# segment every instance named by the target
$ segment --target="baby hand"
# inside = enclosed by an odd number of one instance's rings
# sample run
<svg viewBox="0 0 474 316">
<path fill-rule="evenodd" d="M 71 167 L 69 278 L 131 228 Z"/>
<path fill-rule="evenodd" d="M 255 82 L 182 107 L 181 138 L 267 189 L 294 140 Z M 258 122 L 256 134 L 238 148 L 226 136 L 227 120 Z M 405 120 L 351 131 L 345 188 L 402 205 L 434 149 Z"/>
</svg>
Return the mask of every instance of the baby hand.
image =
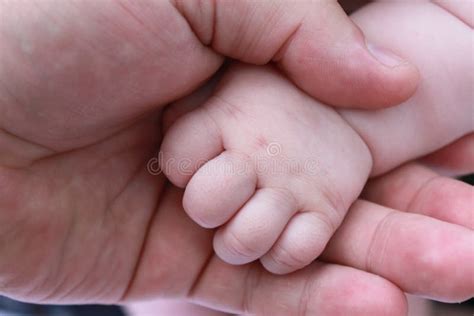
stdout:
<svg viewBox="0 0 474 316">
<path fill-rule="evenodd" d="M 340 224 L 350 204 L 355 200 L 367 179 L 371 169 L 371 157 L 368 149 L 355 131 L 331 108 L 323 105 L 303 93 L 271 67 L 259 67 L 239 65 L 228 71 L 214 95 L 205 105 L 189 113 L 176 122 L 167 133 L 162 145 L 162 169 L 173 183 L 186 189 L 183 202 L 186 213 L 201 226 L 210 228 L 219 227 L 214 239 L 215 252 L 225 261 L 234 264 L 243 264 L 259 258 L 267 269 L 275 273 L 287 273 L 306 266 L 322 252 L 331 236 Z"/>
</svg>

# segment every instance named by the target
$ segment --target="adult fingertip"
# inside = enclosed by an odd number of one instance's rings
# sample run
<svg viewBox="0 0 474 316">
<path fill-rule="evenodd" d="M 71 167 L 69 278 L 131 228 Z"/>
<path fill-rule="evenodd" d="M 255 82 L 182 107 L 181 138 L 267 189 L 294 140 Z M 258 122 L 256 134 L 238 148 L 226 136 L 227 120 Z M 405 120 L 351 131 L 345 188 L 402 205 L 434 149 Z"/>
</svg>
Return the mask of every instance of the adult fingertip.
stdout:
<svg viewBox="0 0 474 316">
<path fill-rule="evenodd" d="M 408 305 L 406 297 L 400 289 L 387 280 L 372 274 L 364 273 L 366 276 L 358 275 L 359 277 L 351 277 L 345 285 L 341 287 L 340 279 L 333 284 L 326 284 L 324 291 L 320 291 L 316 302 L 318 307 L 317 311 L 317 315 L 369 315 L 392 316 L 402 316 L 408 314 Z"/>
<path fill-rule="evenodd" d="M 416 92 L 420 79 L 420 74 L 417 67 L 413 63 L 397 54 L 388 48 L 366 41 L 366 50 L 375 63 L 368 63 L 367 68 L 368 73 L 374 73 L 368 76 L 368 84 L 367 88 L 372 90 L 365 100 L 366 108 L 380 108 L 397 105 L 407 100 Z"/>
<path fill-rule="evenodd" d="M 364 36 L 356 30 L 353 34 L 337 45 L 316 43 L 309 32 L 303 32 L 294 38 L 290 45 L 286 50 L 283 58 L 276 61 L 282 69 L 292 80 L 298 86 L 311 96 L 330 105 L 347 108 L 374 110 L 396 105 L 405 101 L 415 93 L 420 79 L 420 75 L 417 67 L 407 60 L 388 49 L 365 41 Z"/>
<path fill-rule="evenodd" d="M 321 93 L 324 93 L 328 102 L 341 107 L 372 110 L 385 108 L 398 105 L 407 100 L 415 94 L 420 80 L 420 74 L 417 67 L 408 60 L 388 48 L 373 43 L 369 41 L 364 40 L 362 45 L 359 40 L 351 44 L 347 49 L 347 60 L 338 69 L 340 73 L 334 73 L 334 79 L 345 84 L 342 86 L 338 87 L 337 82 L 333 84 L 333 89 L 321 89 Z M 335 87 L 346 92 L 337 94 L 334 88 Z"/>
<path fill-rule="evenodd" d="M 379 278 L 378 282 L 374 280 L 371 284 L 367 285 L 367 284 L 360 285 L 360 289 L 363 289 L 359 296 L 354 296 L 353 300 L 359 300 L 359 304 L 366 304 L 367 308 L 365 315 L 401 316 L 408 315 L 408 303 L 405 294 L 396 286 L 392 283 L 378 276 L 374 276 L 374 279 Z M 370 300 L 367 302 L 362 299 Z M 355 306 L 358 303 L 354 302 Z M 357 282 L 356 284 L 353 286 L 357 286 Z"/>
</svg>

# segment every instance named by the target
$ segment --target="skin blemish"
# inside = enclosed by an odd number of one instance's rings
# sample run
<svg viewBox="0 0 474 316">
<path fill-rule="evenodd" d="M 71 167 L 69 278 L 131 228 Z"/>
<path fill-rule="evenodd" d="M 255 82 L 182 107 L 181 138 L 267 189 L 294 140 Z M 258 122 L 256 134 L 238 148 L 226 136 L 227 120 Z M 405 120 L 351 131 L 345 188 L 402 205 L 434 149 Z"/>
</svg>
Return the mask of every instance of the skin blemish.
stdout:
<svg viewBox="0 0 474 316">
<path fill-rule="evenodd" d="M 266 149 L 268 147 L 269 143 L 267 139 L 262 135 L 258 135 L 255 139 L 255 144 L 257 148 L 262 149 Z"/>
</svg>

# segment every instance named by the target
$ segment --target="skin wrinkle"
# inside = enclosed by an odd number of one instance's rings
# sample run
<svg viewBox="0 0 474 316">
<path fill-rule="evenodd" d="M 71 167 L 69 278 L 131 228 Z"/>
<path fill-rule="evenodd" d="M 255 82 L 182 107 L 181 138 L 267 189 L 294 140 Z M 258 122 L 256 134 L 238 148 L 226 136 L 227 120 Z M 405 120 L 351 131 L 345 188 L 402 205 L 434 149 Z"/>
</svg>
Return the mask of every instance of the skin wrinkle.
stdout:
<svg viewBox="0 0 474 316">
<path fill-rule="evenodd" d="M 90 296 L 100 298 L 103 293 L 107 293 L 110 289 L 110 285 L 104 282 L 98 289 L 97 287 L 96 293 Z M 122 291 L 117 293 L 117 297 L 111 298 L 104 298 L 104 301 L 112 303 L 119 301 L 121 297 L 123 297 L 129 287 L 124 286 Z M 135 265 L 133 265 L 129 271 L 129 276 L 130 274 L 129 281 L 133 278 L 136 266 L 137 266 L 140 258 L 141 247 L 138 247 L 139 250 Z M 110 244 L 111 238 L 112 240 L 111 234 L 104 242 L 105 245 Z M 104 249 L 113 249 L 113 253 L 117 253 L 117 246 L 115 247 L 107 247 Z M 113 227 L 117 227 L 117 225 L 114 221 Z M 144 233 L 142 240 L 144 240 L 145 235 Z M 113 257 L 117 257 L 113 255 L 109 257 L 115 258 Z M 118 231 L 115 228 L 114 232 Z M 125 282 L 127 285 L 128 283 L 126 280 Z M 143 245 L 143 241 L 142 243 L 141 245 Z"/>
<path fill-rule="evenodd" d="M 226 236 L 229 238 L 223 238 L 223 240 L 224 248 L 231 252 L 234 255 L 241 257 L 248 257 L 250 253 L 251 254 L 257 252 L 258 248 L 252 248 L 242 241 L 238 234 L 237 236 L 231 229 Z"/>
<path fill-rule="evenodd" d="M 120 23 L 116 23 L 110 16 L 105 14 L 100 11 L 95 12 L 100 18 L 92 19 L 92 22 L 99 26 L 99 29 L 103 29 L 105 31 L 109 31 L 109 36 L 114 37 L 120 38 L 120 36 L 115 33 L 125 32 L 128 31 L 122 27 Z M 133 13 L 133 11 L 127 7 L 127 5 L 123 2 L 126 0 L 118 0 L 117 3 L 122 12 L 143 29 L 153 35 L 153 37 L 160 39 L 162 38 L 161 34 L 154 32 L 146 23 Z M 83 43 L 94 52 L 103 57 L 106 57 L 102 60 L 108 61 L 113 61 L 117 59 L 116 52 L 97 45 L 91 40 L 87 37 L 79 38 L 81 41 Z M 145 44 L 140 41 L 134 41 L 133 44 L 139 47 L 143 51 L 148 51 Z M 112 25 L 117 28 L 117 32 L 112 32 L 107 29 L 108 24 Z M 79 12 L 81 8 L 78 4 L 71 2 L 76 8 Z"/>
<path fill-rule="evenodd" d="M 289 28 L 286 33 L 279 41 L 280 42 L 273 51 L 267 54 L 267 58 L 257 61 L 252 63 L 261 65 L 269 63 L 271 61 L 277 61 L 276 58 L 280 53 L 281 55 L 280 59 L 284 58 L 285 54 L 284 47 L 285 49 L 285 45 L 290 45 L 291 42 L 294 36 L 297 34 L 301 27 L 304 19 L 307 13 L 307 12 L 300 18 L 299 22 L 295 23 L 294 26 Z M 248 60 L 252 59 L 251 56 L 247 56 L 243 54 L 242 60 Z M 259 38 L 266 36 L 262 33 Z M 258 47 L 258 46 L 254 44 L 254 49 Z M 258 39 L 255 39 L 254 42 L 258 42 Z M 270 24 L 270 20 L 265 23 Z M 250 50 L 252 49 L 248 49 L 248 51 Z"/>
<path fill-rule="evenodd" d="M 313 289 L 317 283 L 316 278 L 310 278 L 305 280 L 298 306 L 298 311 L 297 315 L 302 316 L 311 315 L 309 312 L 309 307 L 313 293 L 318 292 L 313 290 Z"/>
<path fill-rule="evenodd" d="M 211 262 L 215 257 L 216 259 L 214 252 L 212 248 L 209 249 L 209 254 L 198 273 L 192 282 L 187 292 L 186 297 L 190 298 L 194 297 L 197 290 L 197 288 L 201 282 L 201 281 L 209 268 Z"/>
<path fill-rule="evenodd" d="M 86 284 L 89 280 L 85 277 L 84 276 L 81 280 L 67 290 L 65 291 L 61 291 L 63 290 L 58 287 L 63 284 L 61 284 L 57 285 L 55 289 L 47 296 L 39 300 L 39 303 L 45 304 L 48 302 L 60 302 L 69 295 L 70 295 L 79 289 Z M 95 259 L 92 265 L 94 266 L 98 264 L 100 260 L 100 256 L 95 256 Z M 92 297 L 97 297 L 95 294 L 91 295 L 91 293 L 88 294 Z M 61 293 L 59 296 L 53 296 L 58 294 Z M 67 280 L 67 277 L 64 279 Z M 63 283 L 66 284 L 68 283 Z"/>
<path fill-rule="evenodd" d="M 47 156 L 56 153 L 53 149 L 39 143 L 36 143 L 21 137 L 11 132 L 3 126 L 0 126 L 0 132 L 3 132 L 10 136 L 17 139 L 21 142 L 26 142 L 24 143 L 30 144 L 35 147 L 37 147 L 47 152 L 43 155 Z M 6 93 L 8 95 L 16 102 L 18 107 L 19 107 L 21 103 L 20 101 L 0 78 L 0 85 Z M 28 165 L 32 165 L 31 161 Z M 0 117 L 4 117 L 3 115 Z M 0 125 L 4 125 L 6 124 L 2 124 Z"/>
<path fill-rule="evenodd" d="M 54 295 L 54 292 L 51 293 L 46 297 L 41 298 L 40 300 L 44 301 L 45 300 L 51 300 L 47 297 L 51 295 L 55 296 Z M 137 169 L 141 170 L 141 166 L 140 165 Z M 78 285 L 75 287 L 80 287 L 82 283 Z M 65 294 L 61 296 L 65 296 L 66 295 L 67 297 L 67 294 Z M 43 285 L 39 285 L 40 287 Z M 73 291 L 73 290 L 74 289 L 70 290 Z M 104 286 L 106 286 L 105 284 Z M 127 187 L 127 184 L 126 185 Z M 34 289 L 33 290 L 34 292 Z"/>
<path fill-rule="evenodd" d="M 310 212 L 308 211 L 305 212 L 315 217 L 318 221 L 318 222 L 322 222 L 328 229 L 328 233 L 336 231 L 340 224 L 341 220 L 344 217 L 340 217 L 336 220 L 331 216 L 332 212 L 328 213 L 320 210 L 315 210 Z"/>
<path fill-rule="evenodd" d="M 437 180 L 441 178 L 442 177 L 436 174 L 433 174 L 432 177 L 426 179 L 419 187 L 415 192 L 411 200 L 409 201 L 404 209 L 412 211 L 421 211 L 418 209 L 419 210 L 414 210 L 413 205 L 414 207 L 415 202 L 417 202 L 423 192 L 424 192 L 428 189 L 430 184 Z M 421 209 L 423 208 L 422 206 Z"/>
<path fill-rule="evenodd" d="M 266 256 L 269 256 L 273 261 L 279 265 L 283 266 L 283 267 L 292 269 L 294 265 L 301 266 L 306 264 L 306 262 L 299 257 L 294 255 L 291 251 L 289 251 L 282 246 L 282 245 L 278 243 L 272 249 L 272 251 L 267 252 Z"/>
<path fill-rule="evenodd" d="M 373 268 L 376 266 L 373 262 L 378 261 L 380 267 L 385 260 L 386 256 L 386 246 L 391 235 L 391 231 L 390 227 L 394 224 L 392 224 L 393 220 L 392 217 L 396 217 L 397 213 L 392 211 L 391 211 L 382 218 L 377 225 L 375 229 L 374 233 L 371 238 L 370 244 L 368 249 L 366 261 L 364 269 L 365 271 L 377 274 L 377 269 Z M 375 258 L 375 254 L 379 254 L 378 258 Z M 380 240 L 384 240 L 380 246 Z M 377 247 L 378 252 L 374 250 Z M 395 281 L 394 284 L 398 284 Z M 386 278 L 388 276 L 383 276 Z"/>
<path fill-rule="evenodd" d="M 261 286 L 261 282 L 263 277 L 264 272 L 260 266 L 255 269 L 250 268 L 258 263 L 253 263 L 248 265 L 248 270 L 246 274 L 244 284 L 244 288 L 246 289 L 245 293 L 242 298 L 242 303 L 241 308 L 244 314 L 252 314 L 252 311 L 257 311 L 254 307 L 255 303 L 254 302 L 256 295 L 256 293 Z"/>
<path fill-rule="evenodd" d="M 299 19 L 300 21 L 286 31 L 287 34 L 280 39 L 280 43 L 274 51 L 269 54 L 267 58 L 257 61 L 253 59 L 254 52 L 261 40 L 266 34 L 263 33 L 259 36 L 255 36 L 253 40 L 248 44 L 247 53 L 240 52 L 239 45 L 246 36 L 248 36 L 248 32 L 238 32 L 238 37 L 234 42 L 234 47 L 230 48 L 222 47 L 222 45 L 217 42 L 216 31 L 219 25 L 218 16 L 219 16 L 218 11 L 221 6 L 217 4 L 216 0 L 209 0 L 210 7 L 212 8 L 212 22 L 210 20 L 212 33 L 208 35 L 207 34 L 201 35 L 196 31 L 196 27 L 191 19 L 187 16 L 186 11 L 183 6 L 187 3 L 177 0 L 171 0 L 172 4 L 187 22 L 193 32 L 203 45 L 211 47 L 216 51 L 219 52 L 223 49 L 231 52 L 238 51 L 241 59 L 248 61 L 253 60 L 251 63 L 256 64 L 266 64 L 271 61 L 279 61 L 282 57 L 277 56 L 284 56 L 284 47 L 288 45 L 301 26 L 307 14 L 307 12 Z M 251 13 L 247 15 L 247 20 L 252 21 L 256 13 L 257 9 L 255 8 Z M 272 23 L 273 16 L 266 20 L 263 30 L 268 30 L 265 26 Z M 249 25 L 240 26 L 244 29 L 242 30 L 250 30 Z M 281 7 L 283 4 L 279 3 Z M 224 38 L 225 34 L 222 35 Z"/>
<path fill-rule="evenodd" d="M 49 297 L 55 290 L 55 287 L 51 288 L 48 292 L 43 294 L 40 296 L 37 295 L 38 289 L 49 289 L 44 285 L 50 283 L 50 277 L 56 275 L 53 274 L 53 269 L 51 269 L 51 266 L 42 267 L 43 276 L 39 277 L 33 278 L 34 282 L 29 282 L 29 288 L 20 294 L 24 297 L 33 297 L 39 302 L 43 301 Z M 10 285 L 7 283 L 5 287 L 7 288 L 11 286 L 13 287 L 17 287 L 17 284 L 23 285 L 24 281 L 22 281 L 20 276 L 20 280 L 14 279 L 9 282 L 15 285 Z M 47 272 L 45 272 L 44 268 L 47 268 Z M 23 276 L 23 273 L 19 274 L 19 275 Z M 36 274 L 41 276 L 41 273 Z M 18 225 L 21 227 L 23 225 Z M 58 266 L 58 264 L 55 265 Z M 37 268 L 40 269 L 40 267 Z"/>
<path fill-rule="evenodd" d="M 230 146 L 227 144 L 226 139 L 225 137 L 222 137 L 222 135 L 226 135 L 223 132 L 222 126 L 218 123 L 218 120 L 209 108 L 213 103 L 214 102 L 206 102 L 204 106 L 202 107 L 201 107 L 208 118 L 210 119 L 218 133 L 220 140 L 222 150 L 220 151 L 222 152 L 227 150 L 228 152 Z M 222 98 L 218 95 L 217 94 L 210 97 L 209 101 L 213 100 L 213 99 L 224 103 L 225 104 L 230 106 L 235 109 L 238 109 L 238 107 L 233 105 Z M 245 153 L 239 152 L 238 155 L 243 155 L 247 156 L 247 161 L 250 161 L 250 156 L 245 155 Z M 220 111 L 224 112 L 225 107 L 220 107 Z"/>
<path fill-rule="evenodd" d="M 278 6 L 272 14 L 268 14 L 270 15 L 265 21 L 263 26 L 262 27 L 262 32 L 257 32 L 253 37 L 253 38 L 248 45 L 248 48 L 245 50 L 248 52 L 256 51 L 259 47 L 258 43 L 259 44 L 263 38 L 267 36 L 264 31 L 268 31 L 268 26 L 272 25 L 274 23 L 274 25 L 278 25 L 279 24 L 274 22 L 278 22 L 278 15 L 277 14 L 279 10 Z M 261 64 L 259 63 L 265 64 L 269 62 L 273 57 L 276 53 L 270 53 L 271 57 L 266 59 L 262 61 L 261 62 L 257 61 L 257 64 Z M 243 58 L 244 60 L 249 59 L 251 59 L 251 55 L 248 53 L 243 55 L 242 59 Z M 278 53 L 278 49 L 274 51 Z M 253 18 L 253 15 L 251 15 L 251 18 Z M 248 26 L 246 29 L 249 30 Z M 277 21 L 272 20 L 276 19 Z M 282 41 L 283 43 L 286 41 Z M 282 4 L 279 5 L 282 6 Z M 277 5 L 276 3 L 275 6 Z"/>
<path fill-rule="evenodd" d="M 301 29 L 305 15 L 302 19 L 294 28 L 289 34 L 289 35 L 285 41 L 281 44 L 280 48 L 276 51 L 271 59 L 271 61 L 275 61 L 279 69 L 281 69 L 284 73 L 283 67 L 281 67 L 280 61 L 284 59 L 285 59 L 286 52 L 291 43 L 295 37 L 297 37 L 298 33 Z"/>
<path fill-rule="evenodd" d="M 194 34 L 196 38 L 198 38 L 203 45 L 210 47 L 214 47 L 214 36 L 215 32 L 217 15 L 216 14 L 216 0 L 199 0 L 192 4 L 198 3 L 197 4 L 199 7 L 199 12 L 201 13 L 205 10 L 201 9 L 205 6 L 203 3 L 204 2 L 209 4 L 212 11 L 211 17 L 211 21 L 209 21 L 211 28 L 210 27 L 211 32 L 208 34 L 206 33 L 202 34 L 198 30 L 198 26 L 194 25 L 190 19 L 192 17 L 187 16 L 185 7 L 186 1 L 178 0 L 170 0 L 170 3 L 175 7 L 178 12 L 186 21 L 188 25 Z"/>
<path fill-rule="evenodd" d="M 113 139 L 120 137 L 120 135 L 124 133 L 124 129 L 125 130 L 133 129 L 136 124 L 142 120 L 137 119 L 136 121 L 131 122 L 125 127 L 110 135 L 104 139 L 100 139 L 88 145 L 61 152 L 56 151 L 50 156 L 42 157 L 32 162 L 30 166 L 34 166 L 35 164 L 47 162 L 54 159 L 60 159 L 63 157 L 69 156 L 93 149 L 98 146 L 100 146 L 105 143 Z M 103 164 L 107 160 L 113 159 L 123 150 L 118 148 L 116 152 L 112 154 L 108 153 L 101 159 L 99 160 L 94 159 L 97 161 L 95 165 L 89 167 L 88 169 L 93 172 L 99 166 Z M 140 143 L 135 145 L 128 148 L 129 151 L 135 148 L 141 148 L 142 144 Z M 154 145 L 150 145 L 151 147 L 155 147 Z"/>
<path fill-rule="evenodd" d="M 132 273 L 127 285 L 126 285 L 122 294 L 118 301 L 123 302 L 130 293 L 136 278 L 137 278 L 139 268 L 143 258 L 150 235 L 151 228 L 154 221 L 159 212 L 160 207 L 163 202 L 163 192 L 166 192 L 169 186 L 169 182 L 165 180 L 165 184 L 161 186 L 161 192 L 157 193 L 158 198 L 156 199 L 155 206 L 151 209 L 153 209 L 149 216 L 149 220 L 146 226 L 145 232 L 141 243 L 139 252 L 135 263 L 133 268 Z M 146 161 L 144 166 L 146 168 Z"/>
<path fill-rule="evenodd" d="M 81 287 L 88 280 L 85 278 L 81 279 L 81 280 L 69 289 L 58 296 L 54 296 L 61 292 L 61 286 L 67 282 L 68 282 L 67 278 L 64 278 L 64 283 L 55 284 L 50 293 L 40 299 L 39 298 L 39 302 L 53 302 L 55 301 L 60 302 L 62 298 L 63 298 L 72 293 L 77 289 Z M 46 283 L 50 281 L 49 277 L 45 278 L 43 284 L 38 285 L 38 288 L 44 288 Z M 72 216 L 70 222 L 74 224 L 76 217 L 76 212 L 72 212 Z M 70 225 L 68 231 L 70 236 L 74 230 L 75 225 Z M 100 259 L 100 256 L 96 256 L 93 265 L 91 266 L 96 266 Z M 60 272 L 61 268 L 65 266 L 60 264 L 62 263 L 60 262 L 56 264 Z M 64 253 L 61 257 L 61 261 L 65 260 L 64 259 Z M 65 249 L 64 245 L 61 249 Z M 102 223 L 104 222 L 102 218 Z"/>
<path fill-rule="evenodd" d="M 64 264 L 65 254 L 67 251 L 67 247 L 73 233 L 73 229 L 76 218 L 76 212 L 74 212 L 70 220 L 66 234 L 59 251 L 61 253 L 60 258 L 57 264 L 57 267 L 59 271 L 55 271 L 55 275 L 62 275 L 59 272 Z M 50 299 L 54 297 L 54 296 L 58 291 L 58 289 L 62 288 L 66 284 L 67 280 L 67 276 L 65 273 L 61 279 L 60 277 L 59 283 L 52 289 L 50 293 L 45 296 L 42 300 L 46 302 Z M 42 288 L 46 285 L 44 283 L 39 286 Z M 45 281 L 50 278 L 49 277 L 45 279 Z M 64 298 L 67 295 L 63 295 Z"/>
<path fill-rule="evenodd" d="M 244 33 L 245 28 L 240 24 L 238 29 L 234 31 L 234 34 L 227 34 L 220 32 L 221 36 L 220 37 L 216 36 L 213 41 L 213 46 L 212 46 L 214 50 L 219 52 L 224 50 L 224 54 L 233 57 L 233 55 L 244 55 L 241 51 L 239 46 L 242 42 L 242 39 L 247 35 L 245 31 Z M 226 47 L 219 43 L 218 40 L 221 39 L 224 41 L 227 36 L 231 36 L 234 35 L 235 37 L 231 43 L 231 47 Z M 247 21 L 253 17 L 255 13 L 255 9 L 249 13 L 246 9 L 244 16 L 244 21 Z M 216 27 L 216 31 L 221 29 Z M 241 59 L 245 61 L 244 57 Z"/>
<path fill-rule="evenodd" d="M 127 15 L 128 15 L 139 24 L 147 31 L 155 37 L 160 37 L 160 35 L 153 31 L 153 29 L 149 27 L 146 23 L 135 14 L 132 9 L 131 10 L 125 2 L 127 1 L 119 0 L 116 3 L 125 11 Z"/>
<path fill-rule="evenodd" d="M 164 212 L 163 208 L 165 204 L 167 205 L 169 201 L 166 200 L 166 193 L 170 194 L 172 187 L 168 181 L 164 181 L 164 184 L 160 187 L 162 188 L 160 193 L 164 193 L 157 195 L 160 197 L 156 202 L 152 212 L 150 214 L 150 218 L 147 222 L 146 228 L 146 232 L 144 235 L 136 265 L 132 275 L 127 285 L 122 297 L 118 302 L 125 303 L 129 301 L 132 294 L 132 299 L 135 299 L 135 294 L 133 294 L 135 283 L 140 281 L 136 279 L 140 277 L 139 273 L 146 256 L 148 254 L 150 241 L 151 236 L 153 227 L 156 223 L 159 216 Z"/>
<path fill-rule="evenodd" d="M 122 133 L 123 133 L 123 129 L 119 129 L 119 130 L 103 139 L 99 139 L 92 143 L 88 144 L 84 146 L 65 151 L 58 151 L 48 147 L 42 144 L 33 142 L 29 140 L 20 137 L 14 134 L 3 128 L 1 130 L 12 136 L 17 138 L 21 141 L 31 144 L 31 145 L 40 147 L 47 151 L 48 153 L 44 155 L 34 159 L 26 166 L 20 166 L 29 168 L 37 162 L 43 161 L 55 158 L 63 155 L 72 154 L 75 152 L 79 152 L 88 148 L 91 148 L 112 138 Z M 143 118 L 138 118 L 125 126 L 124 125 L 124 129 L 131 127 Z M 68 140 L 73 140 L 77 138 L 71 138 Z"/>
<path fill-rule="evenodd" d="M 322 185 L 319 189 L 319 193 L 323 196 L 324 201 L 328 203 L 330 208 L 334 211 L 341 217 L 341 215 L 345 215 L 346 211 L 354 201 L 349 201 L 349 204 L 345 203 L 341 193 L 337 190 L 327 189 L 331 187 L 335 187 L 331 182 L 329 186 Z M 335 224 L 334 220 L 328 217 L 329 223 L 327 223 L 332 225 L 330 226 L 340 226 Z M 327 178 L 328 181 L 332 182 L 331 178 Z"/>
<path fill-rule="evenodd" d="M 1 238 L 4 240 L 11 240 L 20 239 L 19 244 L 24 247 L 25 246 L 24 239 L 19 238 L 16 236 L 18 232 L 19 227 L 26 231 L 32 231 L 38 234 L 43 232 L 45 227 L 51 225 L 52 220 L 48 220 L 46 225 L 46 221 L 40 218 L 30 216 L 30 214 L 26 212 L 20 212 L 16 211 L 15 204 L 11 209 L 11 211 L 15 211 L 11 217 L 13 221 L 12 225 L 7 225 L 8 229 L 2 233 L 3 237 Z M 21 285 L 21 280 L 23 273 L 20 273 L 18 277 L 10 280 L 9 283 L 15 283 L 12 285 L 6 284 L 6 287 L 19 287 L 14 284 L 19 282 Z M 3 263 L 6 264 L 8 270 L 9 263 L 8 261 Z M 14 199 L 20 200 L 20 195 Z M 8 235 L 12 235 L 12 236 L 8 238 Z M 19 183 L 18 186 L 21 187 Z"/>
<path fill-rule="evenodd" d="M 336 111 L 336 112 L 340 118 L 344 121 L 359 138 L 364 145 L 366 150 L 369 155 L 370 163 L 370 173 L 372 173 L 372 169 L 374 168 L 374 152 L 375 152 L 370 143 L 371 142 L 368 142 L 363 135 L 363 133 L 359 132 L 357 128 L 352 124 L 351 125 L 350 120 L 346 119 L 344 115 L 338 111 Z"/>
<path fill-rule="evenodd" d="M 221 103 L 225 105 L 218 108 L 220 112 L 222 112 L 226 117 L 230 117 L 237 122 L 239 118 L 243 116 L 244 112 L 241 110 L 239 106 L 234 104 L 223 97 L 217 92 L 217 93 L 212 96 L 206 103 L 207 104 L 203 107 L 210 113 L 209 108 L 210 107 L 212 106 L 212 102 L 209 102 L 209 100 L 214 100 L 218 101 L 216 103 L 220 102 Z M 214 117 L 213 121 L 218 125 L 217 121 Z M 213 117 L 212 115 L 213 114 L 209 114 L 209 116 Z M 222 130 L 222 128 L 219 129 Z"/>
<path fill-rule="evenodd" d="M 27 157 L 29 158 L 24 159 L 25 157 L 21 152 L 21 158 L 17 156 L 13 152 L 14 157 L 7 156 L 3 162 L 2 160 L 2 167 L 7 168 L 14 170 L 29 169 L 33 165 L 35 161 L 53 156 L 56 152 L 39 144 L 36 144 L 27 140 L 21 138 L 17 136 L 2 128 L 0 128 L 0 138 L 2 133 L 6 135 L 9 139 L 5 139 L 7 143 L 11 141 L 29 146 L 25 152 L 35 153 L 33 158 Z M 15 146 L 15 143 L 12 145 Z"/>
<path fill-rule="evenodd" d="M 287 54 L 287 50 L 291 45 L 294 39 L 298 37 L 298 33 L 300 33 L 304 22 L 307 18 L 309 11 L 305 11 L 299 20 L 294 27 L 280 46 L 275 52 L 271 60 L 276 62 L 278 68 L 283 70 L 284 73 L 285 71 L 279 62 L 284 60 Z M 313 31 L 323 34 L 322 29 L 317 30 Z M 330 6 L 329 1 L 325 2 L 327 8 Z M 323 10 L 325 9 L 320 9 Z"/>
</svg>

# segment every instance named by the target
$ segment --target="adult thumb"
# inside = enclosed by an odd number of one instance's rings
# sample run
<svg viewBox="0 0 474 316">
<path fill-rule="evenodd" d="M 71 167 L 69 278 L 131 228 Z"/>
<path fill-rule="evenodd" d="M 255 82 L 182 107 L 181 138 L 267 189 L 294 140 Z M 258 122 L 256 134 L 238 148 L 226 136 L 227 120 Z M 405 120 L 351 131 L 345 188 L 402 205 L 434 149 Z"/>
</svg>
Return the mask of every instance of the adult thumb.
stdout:
<svg viewBox="0 0 474 316">
<path fill-rule="evenodd" d="M 219 53 L 247 63 L 264 64 L 271 61 L 276 62 L 295 84 L 312 96 L 327 103 L 338 106 L 373 109 L 398 104 L 410 97 L 416 89 L 419 77 L 416 67 L 402 57 L 365 39 L 364 35 L 345 13 L 336 0 L 302 1 L 297 2 L 279 1 L 194 1 L 176 0 L 175 5 L 188 22 L 201 41 Z"/>
</svg>

